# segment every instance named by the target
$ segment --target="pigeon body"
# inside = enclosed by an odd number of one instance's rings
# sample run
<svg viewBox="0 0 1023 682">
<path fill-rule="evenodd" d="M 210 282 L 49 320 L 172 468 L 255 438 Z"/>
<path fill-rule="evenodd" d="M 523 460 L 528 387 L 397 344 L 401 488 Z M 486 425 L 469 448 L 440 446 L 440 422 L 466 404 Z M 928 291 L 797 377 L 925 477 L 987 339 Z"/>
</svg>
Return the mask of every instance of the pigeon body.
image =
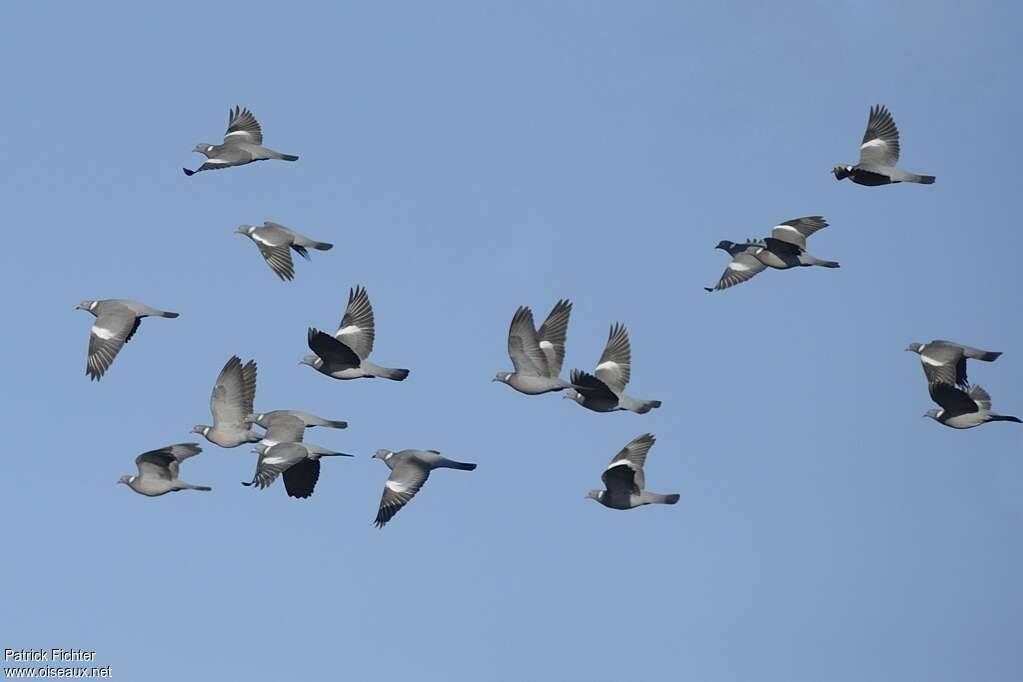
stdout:
<svg viewBox="0 0 1023 682">
<path fill-rule="evenodd" d="M 374 313 L 365 289 L 358 286 L 351 290 L 346 311 L 334 336 L 313 328 L 308 329 L 308 345 L 315 355 L 304 357 L 299 363 L 311 366 L 321 373 L 336 379 L 346 380 L 362 378 L 383 378 L 401 382 L 409 375 L 409 370 L 381 367 L 368 361 L 375 339 L 375 328 Z"/>
<path fill-rule="evenodd" d="M 252 452 L 259 454 L 256 470 L 252 481 L 242 483 L 246 486 L 254 486 L 263 489 L 272 484 L 279 475 L 283 474 L 287 494 L 292 497 L 301 498 L 308 498 L 313 492 L 320 473 L 320 458 L 326 456 L 337 456 L 352 457 L 352 455 L 334 451 L 313 444 L 301 442 L 284 442 L 269 446 L 259 443 Z"/>
<path fill-rule="evenodd" d="M 1000 356 L 1001 352 L 986 351 L 945 340 L 934 340 L 928 343 L 911 343 L 906 350 L 920 355 L 921 362 L 928 384 L 942 383 L 965 388 L 969 386 L 966 368 L 968 358 L 992 363 Z"/>
<path fill-rule="evenodd" d="M 143 453 L 136 458 L 137 475 L 126 475 L 119 478 L 118 483 L 127 485 L 138 494 L 153 497 L 180 490 L 189 490 L 210 491 L 211 487 L 192 485 L 179 479 L 179 466 L 184 460 L 198 454 L 202 451 L 197 443 L 181 443 Z"/>
<path fill-rule="evenodd" d="M 247 443 L 260 441 L 259 436 L 252 431 L 244 418 L 252 412 L 256 386 L 257 366 L 253 359 L 243 365 L 237 356 L 232 356 L 221 370 L 211 394 L 210 407 L 214 422 L 213 426 L 203 425 L 194 426 L 192 431 L 201 435 L 211 442 L 223 448 L 232 448 Z"/>
<path fill-rule="evenodd" d="M 289 161 L 296 161 L 299 157 L 294 155 L 284 154 L 262 146 L 263 137 L 260 125 L 249 110 L 237 107 L 229 111 L 229 124 L 222 145 L 212 145 L 205 143 L 197 144 L 192 151 L 205 155 L 207 159 L 197 170 L 182 169 L 188 177 L 200 172 L 243 165 L 256 161 L 274 159 Z"/>
<path fill-rule="evenodd" d="M 712 288 L 705 287 L 706 291 L 723 290 L 746 281 L 767 268 L 782 270 L 798 267 L 819 266 L 829 268 L 840 268 L 839 262 L 820 259 L 806 252 L 806 239 L 817 231 L 829 226 L 822 216 L 808 216 L 790 220 L 773 227 L 771 237 L 739 243 L 723 240 L 715 247 L 725 251 L 733 257 L 717 284 Z"/>
<path fill-rule="evenodd" d="M 612 509 L 625 510 L 650 504 L 676 504 L 681 496 L 677 494 L 663 494 L 653 493 L 645 490 L 645 476 L 644 469 L 646 456 L 655 441 L 654 436 L 648 433 L 636 438 L 619 451 L 602 474 L 605 490 L 591 490 L 586 497 L 595 500 Z"/>
<path fill-rule="evenodd" d="M 376 527 L 381 528 L 404 506 L 414 497 L 428 478 L 432 469 L 447 468 L 469 471 L 474 470 L 477 465 L 473 463 L 465 463 L 447 459 L 441 456 L 439 452 L 431 450 L 417 450 L 411 449 L 395 452 L 380 448 L 373 457 L 381 460 L 392 470 L 385 485 L 375 522 Z"/>
<path fill-rule="evenodd" d="M 569 300 L 559 300 L 538 331 L 535 327 L 532 311 L 526 306 L 519 307 L 512 319 L 508 334 L 508 352 L 514 367 L 514 372 L 499 372 L 493 381 L 503 382 L 521 393 L 535 395 L 571 388 L 571 384 L 559 377 L 564 359 L 567 331 L 572 305 Z"/>
<path fill-rule="evenodd" d="M 854 183 L 867 186 L 875 186 L 905 182 L 924 184 L 934 184 L 935 176 L 920 175 L 908 172 L 896 167 L 900 154 L 899 132 L 891 115 L 885 107 L 878 105 L 870 109 L 867 127 L 860 146 L 860 161 L 855 165 L 840 165 L 833 168 L 832 172 L 838 181 L 849 177 Z"/>
<path fill-rule="evenodd" d="M 90 331 L 90 337 L 86 373 L 92 380 L 97 381 L 104 375 L 123 346 L 132 338 L 139 327 L 142 318 L 152 316 L 168 318 L 176 318 L 180 314 L 173 312 L 166 312 L 135 301 L 120 299 L 108 299 L 106 300 L 85 300 L 77 305 L 76 309 L 84 310 L 94 315 L 96 319 Z"/>
<path fill-rule="evenodd" d="M 245 419 L 247 423 L 255 423 L 267 430 L 260 442 L 267 447 L 280 443 L 297 442 L 303 442 L 305 429 L 320 426 L 338 429 L 345 429 L 348 425 L 346 421 L 328 420 L 306 412 L 290 410 L 277 410 L 271 412 L 249 415 Z"/>
<path fill-rule="evenodd" d="M 294 267 L 291 254 L 291 249 L 303 256 L 306 260 L 310 260 L 308 249 L 310 248 L 322 251 L 330 250 L 333 244 L 315 241 L 282 225 L 267 221 L 260 227 L 249 225 L 241 225 L 234 231 L 248 237 L 256 244 L 269 267 L 282 280 L 291 281 L 294 277 Z"/>
<path fill-rule="evenodd" d="M 935 383 L 928 386 L 932 400 L 942 408 L 927 411 L 924 415 L 946 426 L 957 429 L 969 429 L 991 421 L 1006 421 L 1023 423 L 1018 417 L 997 414 L 991 411 L 991 397 L 980 385 L 972 385 L 968 391 L 946 383 Z"/>
<path fill-rule="evenodd" d="M 569 388 L 564 397 L 575 401 L 582 406 L 596 412 L 628 411 L 643 414 L 662 405 L 660 400 L 639 400 L 625 394 L 624 390 L 631 377 L 631 347 L 627 328 L 620 323 L 611 326 L 607 343 L 599 361 L 594 375 L 578 370 L 572 370 L 570 377 L 573 388 Z"/>
</svg>

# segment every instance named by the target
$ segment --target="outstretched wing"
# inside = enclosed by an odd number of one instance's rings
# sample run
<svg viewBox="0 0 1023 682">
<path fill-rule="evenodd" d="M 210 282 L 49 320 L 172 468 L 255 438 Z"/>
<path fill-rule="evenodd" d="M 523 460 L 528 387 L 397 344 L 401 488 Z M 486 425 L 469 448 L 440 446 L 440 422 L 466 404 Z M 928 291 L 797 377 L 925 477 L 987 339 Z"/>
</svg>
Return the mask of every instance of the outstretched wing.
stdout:
<svg viewBox="0 0 1023 682">
<path fill-rule="evenodd" d="M 952 385 L 943 383 L 936 383 L 929 386 L 929 392 L 933 401 L 939 405 L 946 411 L 953 414 L 964 414 L 978 412 L 980 408 L 977 402 L 964 391 Z"/>
<path fill-rule="evenodd" d="M 610 330 L 607 343 L 595 371 L 596 376 L 618 396 L 622 394 L 631 377 L 631 351 L 629 335 L 626 327 L 620 323 L 615 323 Z"/>
<path fill-rule="evenodd" d="M 429 469 L 411 462 L 402 462 L 395 466 L 386 482 L 375 521 L 376 527 L 381 528 L 404 506 L 416 495 L 429 476 Z"/>
<path fill-rule="evenodd" d="M 609 492 L 629 492 L 639 495 L 645 486 L 645 477 L 643 469 L 647 453 L 655 442 L 654 436 L 648 433 L 636 438 L 624 447 L 612 460 L 601 476 Z"/>
<path fill-rule="evenodd" d="M 933 342 L 926 345 L 920 354 L 921 364 L 929 384 L 940 383 L 963 387 L 968 386 L 966 367 L 966 358 L 961 348 L 954 344 L 943 342 Z"/>
<path fill-rule="evenodd" d="M 224 139 L 224 144 L 245 143 L 261 145 L 263 139 L 260 125 L 248 109 L 236 106 L 233 110 L 229 110 L 229 124 Z"/>
<path fill-rule="evenodd" d="M 529 376 L 549 376 L 548 372 L 547 357 L 541 349 L 539 343 L 539 339 L 534 323 L 532 312 L 528 307 L 520 306 L 516 311 L 511 322 L 508 335 L 508 352 L 513 364 L 516 373 Z"/>
<path fill-rule="evenodd" d="M 735 255 L 729 263 L 716 286 L 712 289 L 706 288 L 709 292 L 726 289 L 738 284 L 745 282 L 764 270 L 766 266 L 758 260 L 755 256 L 748 252 L 742 252 Z"/>
<path fill-rule="evenodd" d="M 808 216 L 783 222 L 772 229 L 772 238 L 793 244 L 802 250 L 806 249 L 806 239 L 819 230 L 829 226 L 822 216 Z"/>
<path fill-rule="evenodd" d="M 369 356 L 373 348 L 375 336 L 375 330 L 374 313 L 365 288 L 358 286 L 350 291 L 347 308 L 335 336 L 340 341 L 350 348 L 363 360 Z"/>
<path fill-rule="evenodd" d="M 572 305 L 570 301 L 563 299 L 557 302 L 537 333 L 540 348 L 544 353 L 547 364 L 548 377 L 556 377 L 560 374 L 565 354 L 565 345 L 567 337 L 567 331 Z"/>
<path fill-rule="evenodd" d="M 124 306 L 117 305 L 99 314 L 90 331 L 90 335 L 86 373 L 94 380 L 99 380 L 109 368 L 118 353 L 126 342 L 133 336 L 141 321 L 131 310 Z"/>
<path fill-rule="evenodd" d="M 880 167 L 888 167 L 895 166 L 899 158 L 900 153 L 899 132 L 889 111 L 883 106 L 879 105 L 871 108 L 868 120 L 868 124 L 860 148 L 860 165 Z"/>
<path fill-rule="evenodd" d="M 287 494 L 291 497 L 303 499 L 311 496 L 319 477 L 320 471 L 320 460 L 307 458 L 293 465 L 284 471 L 282 477 Z"/>
<path fill-rule="evenodd" d="M 618 400 L 618 396 L 601 380 L 595 376 L 577 369 L 573 369 L 570 374 L 570 380 L 575 390 L 586 398 L 607 401 L 614 403 Z"/>
<path fill-rule="evenodd" d="M 136 463 L 140 477 L 173 480 L 178 477 L 179 466 L 181 462 L 190 457 L 199 454 L 202 450 L 196 442 L 174 444 L 142 453 L 136 459 Z"/>
<path fill-rule="evenodd" d="M 307 338 L 309 348 L 330 367 L 358 367 L 362 364 L 357 354 L 345 344 L 326 333 L 309 327 Z"/>
<path fill-rule="evenodd" d="M 251 360 L 243 366 L 238 356 L 231 356 L 219 374 L 211 395 L 210 404 L 215 426 L 223 425 L 238 428 L 247 428 L 243 421 L 246 416 L 252 413 L 256 384 L 257 367 L 255 361 Z"/>
</svg>

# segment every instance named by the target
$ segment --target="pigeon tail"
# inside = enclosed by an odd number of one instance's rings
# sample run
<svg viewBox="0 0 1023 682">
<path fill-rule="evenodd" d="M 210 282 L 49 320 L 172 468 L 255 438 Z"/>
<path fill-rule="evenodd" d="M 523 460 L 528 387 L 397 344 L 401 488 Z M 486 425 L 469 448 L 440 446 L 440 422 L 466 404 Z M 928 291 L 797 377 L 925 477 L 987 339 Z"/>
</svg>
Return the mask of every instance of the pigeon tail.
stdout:
<svg viewBox="0 0 1023 682">
<path fill-rule="evenodd" d="M 647 414 L 651 409 L 659 408 L 663 403 L 659 400 L 648 400 L 644 401 L 639 401 L 637 406 L 632 411 L 638 414 Z"/>
<path fill-rule="evenodd" d="M 186 176 L 191 176 L 193 175 L 197 172 L 186 168 L 182 168 L 182 169 Z"/>
<path fill-rule="evenodd" d="M 340 452 L 336 452 L 330 451 L 332 452 L 327 452 L 317 453 L 317 456 L 321 457 L 332 456 L 337 456 L 354 457 L 354 455 L 346 453 Z"/>
<path fill-rule="evenodd" d="M 474 471 L 478 466 L 474 463 L 466 463 L 445 459 L 443 459 L 442 462 L 438 463 L 441 467 L 467 471 Z"/>
<path fill-rule="evenodd" d="M 159 314 L 160 317 L 167 318 L 171 318 L 171 319 L 179 317 L 179 313 L 173 312 L 161 311 Z"/>
<path fill-rule="evenodd" d="M 823 260 L 809 254 L 802 254 L 799 258 L 800 264 L 806 266 L 819 266 L 829 268 L 840 268 L 840 264 L 838 262 L 834 261 Z"/>
<path fill-rule="evenodd" d="M 187 489 L 199 491 L 211 491 L 212 489 L 211 487 L 207 486 L 195 485 L 187 484 Z"/>
<path fill-rule="evenodd" d="M 339 429 L 345 429 L 348 427 L 348 423 L 346 421 L 328 420 L 323 420 L 322 423 L 316 425 L 332 428 Z"/>
<path fill-rule="evenodd" d="M 297 161 L 299 158 L 299 156 L 295 155 L 284 154 L 280 154 L 280 159 L 287 161 Z"/>
<path fill-rule="evenodd" d="M 315 250 L 325 251 L 329 250 L 333 248 L 333 244 L 324 242 L 315 242 L 311 245 Z"/>
<path fill-rule="evenodd" d="M 651 503 L 658 504 L 665 504 L 672 505 L 677 503 L 680 498 L 680 494 L 659 494 L 649 493 L 651 499 Z"/>
<path fill-rule="evenodd" d="M 1023 420 L 1014 416 L 991 414 L 989 421 L 1005 421 L 1019 423 L 1023 423 Z"/>
<path fill-rule="evenodd" d="M 936 180 L 935 176 L 919 175 L 914 174 L 910 174 L 903 180 L 907 182 L 912 182 L 920 184 L 934 184 L 935 180 Z"/>
<path fill-rule="evenodd" d="M 400 369 L 384 368 L 375 368 L 373 376 L 398 381 L 404 381 L 408 376 L 411 370 L 405 369 Z"/>
</svg>

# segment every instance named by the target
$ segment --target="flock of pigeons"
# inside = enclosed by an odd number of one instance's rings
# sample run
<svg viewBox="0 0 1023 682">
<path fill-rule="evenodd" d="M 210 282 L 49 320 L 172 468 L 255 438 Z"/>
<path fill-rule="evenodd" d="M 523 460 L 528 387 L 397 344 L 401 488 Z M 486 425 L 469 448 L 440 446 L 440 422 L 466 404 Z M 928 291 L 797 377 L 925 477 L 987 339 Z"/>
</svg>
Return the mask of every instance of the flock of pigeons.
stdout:
<svg viewBox="0 0 1023 682">
<path fill-rule="evenodd" d="M 209 401 L 214 425 L 196 425 L 192 431 L 224 449 L 252 443 L 258 458 L 253 479 L 243 485 L 267 488 L 280 476 L 288 496 L 309 498 L 319 478 L 321 457 L 353 456 L 304 442 L 305 429 L 316 427 L 346 429 L 347 423 L 295 410 L 254 413 L 257 365 L 232 355 L 218 376 Z M 618 322 L 611 327 L 607 343 L 593 373 L 572 369 L 568 381 L 560 378 L 572 305 L 569 300 L 559 300 L 538 330 L 530 307 L 517 308 L 508 331 L 508 352 L 515 371 L 497 373 L 494 379 L 528 396 L 563 391 L 565 397 L 594 412 L 630 411 L 641 415 L 661 406 L 661 401 L 634 398 L 624 392 L 631 378 L 631 347 L 627 328 Z M 1020 418 L 993 413 L 989 393 L 967 381 L 966 359 L 992 362 L 1002 354 L 937 339 L 927 344 L 913 343 L 906 349 L 919 354 L 932 400 L 940 406 L 924 415 L 952 428 L 967 429 L 992 421 L 1021 422 Z M 347 308 L 334 335 L 308 328 L 309 355 L 300 362 L 333 379 L 382 378 L 403 382 L 410 370 L 382 367 L 369 361 L 375 338 L 374 312 L 366 289 L 359 285 L 350 291 Z M 829 224 L 820 215 L 788 220 L 772 228 L 771 236 L 739 243 L 723 240 L 717 246 L 732 257 L 713 292 L 745 282 L 767 268 L 782 270 L 803 266 L 840 267 L 838 262 L 820 259 L 806 252 L 806 239 Z M 899 169 L 899 134 L 891 115 L 884 106 L 871 107 L 857 165 L 838 165 L 832 171 L 838 181 L 847 178 L 860 185 L 874 186 L 904 182 L 932 184 L 936 178 Z M 99 381 L 145 317 L 175 318 L 179 315 L 127 299 L 85 300 L 76 307 L 96 316 L 90 334 L 86 374 Z M 587 496 L 612 509 L 629 509 L 648 504 L 676 504 L 679 494 L 656 494 L 645 490 L 644 461 L 656 438 L 643 433 L 614 456 L 602 475 L 604 489 L 590 491 Z M 390 468 L 374 523 L 382 528 L 419 490 L 435 468 L 474 470 L 477 465 L 447 459 L 435 450 L 379 450 L 374 454 Z M 186 175 L 272 159 L 295 161 L 299 158 L 264 147 L 261 126 L 249 110 L 237 107 L 230 111 L 228 127 L 222 145 L 199 144 L 193 149 L 207 158 L 197 170 L 183 169 Z M 197 443 L 179 443 L 143 453 L 136 458 L 138 475 L 122 476 L 119 481 L 141 495 L 156 496 L 179 490 L 212 490 L 179 479 L 179 464 L 202 451 Z M 309 260 L 309 249 L 327 251 L 333 245 L 317 241 L 277 223 L 265 222 L 263 226 L 242 225 L 235 230 L 253 240 L 270 269 L 284 281 L 295 277 L 292 250 Z"/>
</svg>

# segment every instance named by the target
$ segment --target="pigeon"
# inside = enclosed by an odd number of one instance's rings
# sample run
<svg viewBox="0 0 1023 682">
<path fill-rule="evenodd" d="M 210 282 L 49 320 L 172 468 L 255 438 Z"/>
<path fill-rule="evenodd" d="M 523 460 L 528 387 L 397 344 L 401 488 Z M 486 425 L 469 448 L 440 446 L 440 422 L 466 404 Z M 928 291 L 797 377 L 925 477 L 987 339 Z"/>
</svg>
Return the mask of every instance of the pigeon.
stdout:
<svg viewBox="0 0 1023 682">
<path fill-rule="evenodd" d="M 376 528 L 381 528 L 403 507 L 414 497 L 429 477 L 431 471 L 438 468 L 447 468 L 468 471 L 474 471 L 477 465 L 473 463 L 464 463 L 443 458 L 438 451 L 409 449 L 395 452 L 385 449 L 378 449 L 373 457 L 381 460 L 392 470 L 385 485 L 375 522 Z"/>
<path fill-rule="evenodd" d="M 210 408 L 213 416 L 214 426 L 196 425 L 191 432 L 200 434 L 209 441 L 223 448 L 232 448 L 247 443 L 257 442 L 261 438 L 251 430 L 244 418 L 252 412 L 256 385 L 257 365 L 252 359 L 243 366 L 238 356 L 232 356 L 220 372 L 210 398 Z"/>
<path fill-rule="evenodd" d="M 644 466 L 647 454 L 655 442 L 655 437 L 648 433 L 636 438 L 623 448 L 612 460 L 601 476 L 606 490 L 592 490 L 588 492 L 587 499 L 594 499 L 608 508 L 625 510 L 649 504 L 676 504 L 679 500 L 679 494 L 662 494 L 652 493 L 644 490 L 645 484 Z"/>
<path fill-rule="evenodd" d="M 563 398 L 575 400 L 581 406 L 596 412 L 610 412 L 620 410 L 625 410 L 643 414 L 661 406 L 661 400 L 639 400 L 626 395 L 623 391 L 631 378 L 631 349 L 627 327 L 617 322 L 610 329 L 608 340 L 595 371 L 595 376 L 574 368 L 569 376 L 574 388 L 569 388 Z"/>
<path fill-rule="evenodd" d="M 289 410 L 277 410 L 265 413 L 247 415 L 244 420 L 250 424 L 255 423 L 266 429 L 266 433 L 259 442 L 269 447 L 278 443 L 302 442 L 304 437 L 304 429 L 316 426 L 321 426 L 344 430 L 349 425 L 344 421 L 328 420 L 306 412 Z"/>
<path fill-rule="evenodd" d="M 883 106 L 877 105 L 870 109 L 867 127 L 860 146 L 860 161 L 855 166 L 847 165 L 835 166 L 832 171 L 837 181 L 849 177 L 854 183 L 867 186 L 874 186 L 907 182 L 922 184 L 934 184 L 935 176 L 919 175 L 896 168 L 900 153 L 899 132 L 889 111 Z"/>
<path fill-rule="evenodd" d="M 935 340 L 924 344 L 913 342 L 905 350 L 919 354 L 921 362 L 928 384 L 942 383 L 965 388 L 969 387 L 966 369 L 966 358 L 990 362 L 995 361 L 1002 353 L 981 350 L 945 340 Z"/>
<path fill-rule="evenodd" d="M 514 367 L 514 373 L 499 372 L 493 380 L 510 386 L 517 391 L 529 395 L 536 395 L 570 388 L 571 384 L 559 377 L 564 359 L 567 331 L 572 305 L 570 301 L 563 299 L 557 302 L 540 329 L 536 331 L 532 311 L 528 307 L 520 306 L 513 315 L 508 334 L 508 352 Z"/>
<path fill-rule="evenodd" d="M 134 335 L 144 317 L 154 316 L 168 318 L 177 318 L 179 313 L 162 311 L 138 302 L 119 299 L 85 300 L 77 305 L 76 309 L 84 310 L 94 315 L 96 320 L 91 328 L 86 373 L 92 380 L 98 381 L 106 372 L 121 349 Z"/>
<path fill-rule="evenodd" d="M 308 346 L 316 354 L 304 357 L 299 364 L 309 365 L 324 375 L 343 380 L 378 377 L 402 382 L 409 374 L 409 369 L 396 369 L 381 367 L 368 362 L 367 358 L 372 351 L 375 337 L 374 314 L 366 290 L 358 285 L 350 291 L 347 308 L 337 331 L 333 337 L 312 327 L 308 329 Z"/>
<path fill-rule="evenodd" d="M 284 154 L 262 146 L 263 137 L 260 125 L 251 112 L 247 109 L 236 106 L 233 110 L 229 110 L 229 124 L 222 145 L 214 145 L 200 143 L 194 147 L 193 152 L 200 153 L 208 158 L 197 170 L 182 168 L 187 177 L 199 172 L 243 165 L 256 161 L 271 159 L 278 159 L 288 161 L 297 161 L 299 156 Z"/>
<path fill-rule="evenodd" d="M 931 418 L 948 427 L 959 429 L 969 429 L 991 421 L 1003 421 L 1023 423 L 1019 417 L 1002 415 L 991 412 L 991 397 L 980 385 L 973 385 L 966 391 L 947 383 L 932 383 L 929 387 L 929 392 L 933 401 L 942 407 L 939 409 L 930 409 L 922 416 Z"/>
<path fill-rule="evenodd" d="M 320 457 L 329 456 L 353 457 L 349 454 L 333 451 L 309 443 L 289 442 L 269 446 L 259 443 L 252 452 L 259 454 L 256 471 L 251 482 L 241 482 L 246 486 L 254 486 L 263 489 L 272 484 L 278 475 L 283 474 L 287 495 L 297 498 L 308 498 L 313 492 L 320 473 Z"/>
<path fill-rule="evenodd" d="M 269 267 L 281 280 L 291 281 L 294 277 L 294 267 L 289 247 L 309 261 L 308 247 L 325 252 L 334 246 L 329 243 L 315 241 L 284 226 L 273 222 L 265 221 L 262 227 L 250 225 L 240 225 L 234 233 L 246 235 L 256 244 Z"/>
<path fill-rule="evenodd" d="M 774 227 L 771 236 L 760 240 L 752 240 L 738 244 L 727 240 L 719 242 L 716 248 L 727 252 L 733 257 L 717 284 L 712 288 L 704 287 L 707 292 L 722 290 L 747 281 L 767 267 L 782 270 L 802 266 L 819 266 L 829 268 L 840 268 L 839 262 L 823 260 L 806 253 L 806 238 L 829 225 L 822 216 L 808 216 L 787 221 Z"/>
<path fill-rule="evenodd" d="M 179 466 L 184 460 L 198 454 L 202 451 L 198 444 L 190 442 L 171 445 L 141 454 L 135 459 L 138 470 L 138 476 L 127 475 L 120 477 L 117 483 L 127 485 L 137 493 L 151 497 L 159 496 L 173 491 L 186 490 L 211 491 L 211 487 L 192 485 L 179 479 Z"/>
</svg>

